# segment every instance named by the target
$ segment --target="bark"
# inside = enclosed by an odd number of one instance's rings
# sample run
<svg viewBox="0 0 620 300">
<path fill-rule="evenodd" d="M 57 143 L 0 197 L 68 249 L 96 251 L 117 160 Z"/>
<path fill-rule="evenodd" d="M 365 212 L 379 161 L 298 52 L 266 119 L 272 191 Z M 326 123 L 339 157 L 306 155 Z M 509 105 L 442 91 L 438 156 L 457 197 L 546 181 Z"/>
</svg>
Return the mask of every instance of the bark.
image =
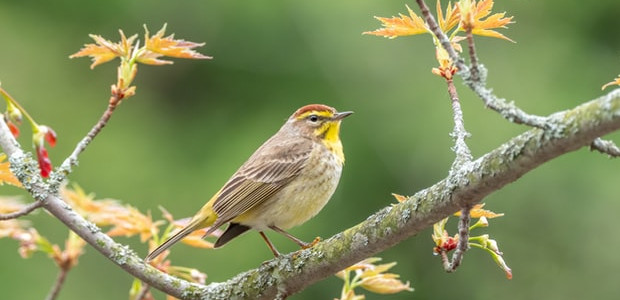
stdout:
<svg viewBox="0 0 620 300">
<path fill-rule="evenodd" d="M 620 88 L 568 111 L 559 112 L 545 118 L 545 126 L 527 131 L 474 161 L 462 165 L 436 184 L 418 192 L 403 202 L 380 210 L 357 225 L 341 232 L 309 249 L 281 256 L 266 263 L 257 268 L 240 274 L 225 282 L 202 285 L 194 284 L 165 274 L 148 265 L 128 246 L 117 243 L 74 211 L 58 196 L 57 185 L 48 185 L 38 175 L 38 167 L 31 155 L 23 152 L 12 136 L 5 122 L 0 117 L 0 145 L 9 158 L 12 170 L 36 200 L 43 202 L 43 207 L 86 241 L 103 255 L 127 272 L 155 288 L 181 299 L 282 299 L 350 265 L 391 247 L 408 238 L 415 235 L 425 228 L 464 207 L 478 203 L 485 197 L 553 158 L 592 144 L 594 140 L 606 134 L 620 129 Z"/>
</svg>

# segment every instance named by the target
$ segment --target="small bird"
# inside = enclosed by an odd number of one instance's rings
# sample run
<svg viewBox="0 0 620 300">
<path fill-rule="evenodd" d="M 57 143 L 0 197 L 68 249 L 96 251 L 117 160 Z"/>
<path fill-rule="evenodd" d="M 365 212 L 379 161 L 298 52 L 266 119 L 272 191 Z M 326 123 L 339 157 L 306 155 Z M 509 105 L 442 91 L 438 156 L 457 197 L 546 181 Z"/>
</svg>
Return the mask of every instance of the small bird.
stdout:
<svg viewBox="0 0 620 300">
<path fill-rule="evenodd" d="M 284 230 L 302 224 L 317 214 L 329 200 L 337 187 L 345 160 L 339 135 L 341 120 L 354 112 L 337 112 L 334 108 L 319 104 L 312 104 L 301 107 L 293 113 L 279 130 L 253 153 L 250 157 L 232 176 L 226 183 L 195 215 L 187 225 L 151 252 L 144 260 L 149 261 L 159 255 L 174 244 L 196 230 L 208 227 L 205 237 L 223 225 L 229 223 L 227 228 L 214 244 L 215 248 L 221 247 L 232 239 L 252 228 L 258 231 L 274 255 L 278 257 L 279 253 L 264 233 L 268 228 L 285 236 L 303 248 L 311 247 L 315 242 L 307 244 Z"/>
</svg>

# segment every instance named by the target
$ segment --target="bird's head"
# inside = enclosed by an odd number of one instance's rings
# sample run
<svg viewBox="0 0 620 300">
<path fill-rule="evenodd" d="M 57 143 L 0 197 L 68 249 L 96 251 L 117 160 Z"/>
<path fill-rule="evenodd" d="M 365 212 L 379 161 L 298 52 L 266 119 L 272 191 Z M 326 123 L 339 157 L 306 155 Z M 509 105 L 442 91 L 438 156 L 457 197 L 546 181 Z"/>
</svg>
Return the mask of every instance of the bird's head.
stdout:
<svg viewBox="0 0 620 300">
<path fill-rule="evenodd" d="M 328 143 L 333 142 L 340 142 L 339 133 L 341 120 L 354 113 L 350 111 L 344 112 L 338 112 L 332 107 L 320 104 L 311 104 L 299 108 L 289 119 L 287 123 L 302 135 L 321 140 Z"/>
</svg>

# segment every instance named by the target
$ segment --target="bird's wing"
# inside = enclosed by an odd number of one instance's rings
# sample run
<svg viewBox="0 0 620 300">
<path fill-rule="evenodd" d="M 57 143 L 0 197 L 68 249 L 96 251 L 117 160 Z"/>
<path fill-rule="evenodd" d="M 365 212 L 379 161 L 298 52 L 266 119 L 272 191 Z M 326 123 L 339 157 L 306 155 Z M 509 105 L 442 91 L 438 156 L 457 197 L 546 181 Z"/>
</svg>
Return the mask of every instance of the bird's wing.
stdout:
<svg viewBox="0 0 620 300">
<path fill-rule="evenodd" d="M 301 139 L 297 142 L 293 143 L 288 142 L 279 144 L 268 141 L 255 152 L 241 167 L 222 188 L 213 206 L 213 210 L 218 216 L 215 227 L 224 224 L 263 202 L 271 197 L 299 175 L 300 171 L 304 168 L 312 151 L 312 141 L 305 139 Z"/>
</svg>

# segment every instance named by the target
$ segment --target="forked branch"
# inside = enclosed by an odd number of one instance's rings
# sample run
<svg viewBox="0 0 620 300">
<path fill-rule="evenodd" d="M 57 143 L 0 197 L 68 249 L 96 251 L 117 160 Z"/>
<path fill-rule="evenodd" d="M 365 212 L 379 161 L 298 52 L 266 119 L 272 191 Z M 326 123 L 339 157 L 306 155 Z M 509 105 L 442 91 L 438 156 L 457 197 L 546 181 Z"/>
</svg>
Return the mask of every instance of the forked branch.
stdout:
<svg viewBox="0 0 620 300">
<path fill-rule="evenodd" d="M 524 124 L 534 127 L 543 128 L 550 125 L 550 121 L 543 117 L 529 114 L 517 107 L 514 103 L 505 101 L 507 99 L 500 98 L 493 94 L 491 90 L 486 87 L 483 79 L 486 78 L 486 70 L 481 64 L 476 64 L 476 70 L 475 75 L 472 71 L 465 63 L 455 50 L 445 33 L 441 30 L 426 4 L 423 0 L 415 0 L 420 8 L 422 15 L 430 30 L 447 52 L 458 69 L 458 73 L 463 79 L 465 84 L 476 93 L 479 98 L 484 102 L 485 106 L 501 114 L 505 119 L 518 124 Z M 473 47 L 472 43 L 469 47 Z"/>
<path fill-rule="evenodd" d="M 128 247 L 117 243 L 73 210 L 53 191 L 49 191 L 42 182 L 34 182 L 31 191 L 38 193 L 48 193 L 44 199 L 44 207 L 99 252 L 130 274 L 150 285 L 178 298 L 185 299 L 228 299 L 232 297 L 244 299 L 265 299 L 284 298 L 363 259 L 389 248 L 464 207 L 477 203 L 490 194 L 549 160 L 588 145 L 598 137 L 620 129 L 620 88 L 599 98 L 567 111 L 557 113 L 548 118 L 553 120 L 546 129 L 532 129 L 512 139 L 432 186 L 417 193 L 402 203 L 382 209 L 354 227 L 345 230 L 311 248 L 288 254 L 264 263 L 260 267 L 240 274 L 225 282 L 202 285 L 194 284 L 163 273 L 148 265 Z M 12 136 L 4 121 L 0 119 L 0 144 L 12 163 L 12 168 L 19 179 L 24 180 L 34 172 L 28 165 L 29 161 Z"/>
</svg>

